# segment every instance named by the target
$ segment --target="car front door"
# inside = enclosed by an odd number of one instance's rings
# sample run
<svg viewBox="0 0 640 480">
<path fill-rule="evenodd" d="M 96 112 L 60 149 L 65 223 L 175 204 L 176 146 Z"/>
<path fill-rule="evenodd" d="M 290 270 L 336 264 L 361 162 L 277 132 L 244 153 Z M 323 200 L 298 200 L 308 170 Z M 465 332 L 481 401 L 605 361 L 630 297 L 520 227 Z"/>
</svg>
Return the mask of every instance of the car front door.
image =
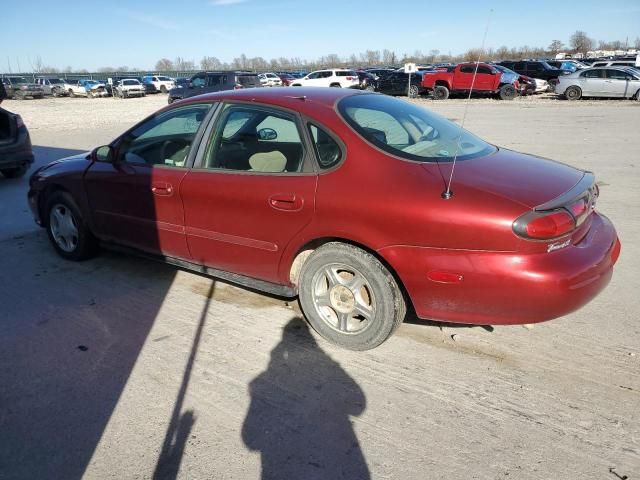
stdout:
<svg viewBox="0 0 640 480">
<path fill-rule="evenodd" d="M 99 237 L 149 252 L 184 258 L 190 258 L 184 230 L 184 212 L 179 192 L 181 183 L 188 170 L 187 160 L 197 133 L 211 107 L 210 102 L 182 106 L 154 115 L 138 125 L 114 142 L 113 158 L 108 161 L 94 162 L 85 174 L 85 185 L 96 233 Z"/>
<path fill-rule="evenodd" d="M 194 261 L 210 267 L 272 282 L 279 282 L 278 269 L 280 258 L 289 241 L 313 219 L 317 176 L 313 169 L 310 149 L 306 148 L 305 137 L 297 115 L 277 109 L 245 104 L 226 104 L 209 135 L 209 141 L 201 146 L 199 153 L 199 164 L 189 172 L 182 183 L 181 191 L 185 212 L 185 223 L 188 245 Z"/>
<path fill-rule="evenodd" d="M 638 83 L 631 74 L 617 69 L 605 69 L 604 90 L 604 96 L 617 97 L 629 97 L 634 95 L 638 89 Z"/>
</svg>

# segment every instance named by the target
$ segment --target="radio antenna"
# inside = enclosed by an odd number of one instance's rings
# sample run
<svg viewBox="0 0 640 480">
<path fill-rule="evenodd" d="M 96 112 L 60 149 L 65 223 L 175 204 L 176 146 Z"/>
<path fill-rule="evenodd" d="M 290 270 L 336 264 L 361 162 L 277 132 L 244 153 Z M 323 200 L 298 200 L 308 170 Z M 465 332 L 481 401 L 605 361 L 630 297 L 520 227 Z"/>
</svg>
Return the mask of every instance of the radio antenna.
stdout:
<svg viewBox="0 0 640 480">
<path fill-rule="evenodd" d="M 453 195 L 453 191 L 451 189 L 452 181 L 458 154 L 459 154 L 461 139 L 464 131 L 464 127 L 468 108 L 473 90 L 481 58 L 484 51 L 485 43 L 493 10 L 492 8 L 490 10 L 485 29 L 481 47 L 475 67 L 473 76 L 467 100 L 465 104 L 462 121 L 461 120 L 460 130 L 456 142 L 456 148 L 452 164 L 452 167 L 449 180 L 445 190 L 442 194 L 442 198 L 446 200 L 450 199 Z"/>
</svg>

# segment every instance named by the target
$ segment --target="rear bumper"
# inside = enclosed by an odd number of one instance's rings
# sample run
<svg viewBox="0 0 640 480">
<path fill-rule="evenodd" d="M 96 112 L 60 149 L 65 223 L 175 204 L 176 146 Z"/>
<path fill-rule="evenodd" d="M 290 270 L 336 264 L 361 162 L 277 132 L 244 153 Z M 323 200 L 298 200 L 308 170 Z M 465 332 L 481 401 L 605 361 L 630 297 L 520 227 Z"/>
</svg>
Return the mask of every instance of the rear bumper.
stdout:
<svg viewBox="0 0 640 480">
<path fill-rule="evenodd" d="M 565 315 L 585 305 L 604 289 L 611 279 L 613 267 L 620 253 L 621 246 L 613 225 L 606 217 L 595 213 L 590 230 L 580 242 L 550 253 L 520 254 L 513 252 L 458 251 L 404 246 L 383 248 L 380 253 L 393 265 L 404 284 L 419 318 L 471 324 L 516 324 L 541 322 Z M 434 271 L 453 273 L 449 278 L 462 280 L 453 283 L 436 282 L 428 279 L 427 274 Z"/>
<path fill-rule="evenodd" d="M 24 165 L 30 165 L 34 162 L 34 158 L 31 141 L 27 130 L 24 127 L 19 130 L 17 141 L 11 144 L 0 146 L 0 168 L 18 168 Z"/>
</svg>

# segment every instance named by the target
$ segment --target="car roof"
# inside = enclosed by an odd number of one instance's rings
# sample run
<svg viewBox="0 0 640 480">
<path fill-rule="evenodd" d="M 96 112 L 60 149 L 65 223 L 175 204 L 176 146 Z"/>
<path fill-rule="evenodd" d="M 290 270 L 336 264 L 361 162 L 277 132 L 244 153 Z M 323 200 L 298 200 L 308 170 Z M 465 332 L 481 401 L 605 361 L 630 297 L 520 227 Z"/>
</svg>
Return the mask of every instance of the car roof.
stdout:
<svg viewBox="0 0 640 480">
<path fill-rule="evenodd" d="M 351 89 L 345 89 L 326 87 L 273 87 L 271 88 L 253 88 L 215 92 L 192 97 L 182 100 L 179 104 L 194 103 L 199 103 L 203 101 L 225 101 L 256 102 L 291 109 L 305 113 L 312 113 L 315 108 L 322 106 L 333 109 L 336 102 L 343 98 L 358 95 L 373 95 L 374 93 Z"/>
</svg>

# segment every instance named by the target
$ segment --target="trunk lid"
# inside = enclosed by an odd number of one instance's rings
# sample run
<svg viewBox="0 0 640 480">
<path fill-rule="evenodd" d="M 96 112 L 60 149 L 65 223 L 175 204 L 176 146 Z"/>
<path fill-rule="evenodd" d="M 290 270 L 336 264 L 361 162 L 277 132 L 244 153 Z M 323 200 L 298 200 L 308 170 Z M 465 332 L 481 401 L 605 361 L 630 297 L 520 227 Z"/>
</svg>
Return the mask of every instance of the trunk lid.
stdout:
<svg viewBox="0 0 640 480">
<path fill-rule="evenodd" d="M 586 172 L 556 161 L 499 148 L 494 154 L 484 157 L 457 162 L 452 181 L 452 190 L 455 194 L 456 189 L 467 187 L 487 192 L 521 204 L 530 209 L 534 209 L 562 196 L 579 184 L 585 176 Z M 448 181 L 451 171 L 451 163 L 441 164 L 442 173 Z"/>
</svg>

